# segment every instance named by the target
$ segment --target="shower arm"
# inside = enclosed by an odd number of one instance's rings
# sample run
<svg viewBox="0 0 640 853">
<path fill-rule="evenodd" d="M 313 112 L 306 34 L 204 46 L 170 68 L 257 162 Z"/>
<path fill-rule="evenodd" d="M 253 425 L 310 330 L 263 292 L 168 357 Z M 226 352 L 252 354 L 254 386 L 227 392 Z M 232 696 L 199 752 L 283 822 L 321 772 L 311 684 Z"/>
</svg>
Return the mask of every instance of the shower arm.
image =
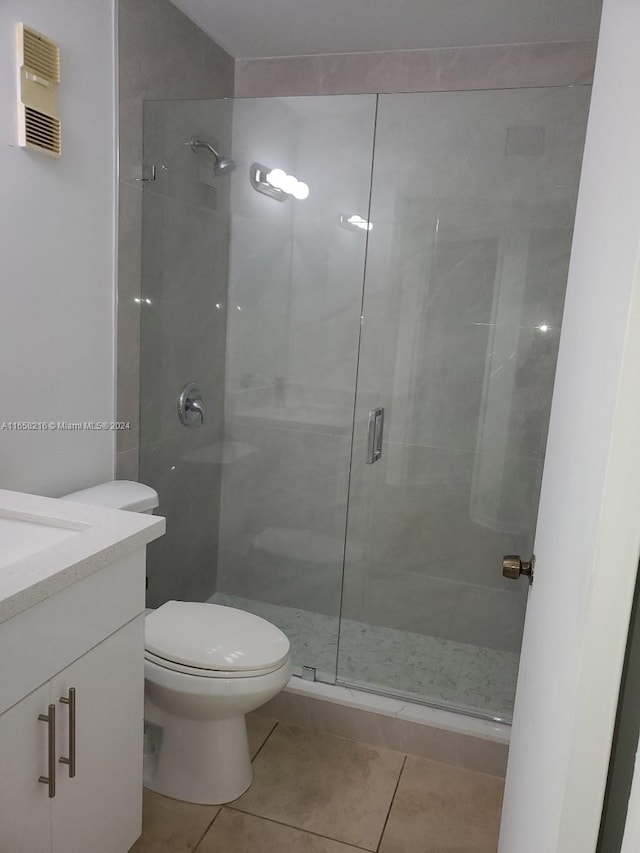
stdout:
<svg viewBox="0 0 640 853">
<path fill-rule="evenodd" d="M 198 148 L 204 148 L 211 152 L 215 156 L 217 160 L 221 160 L 221 156 L 214 148 L 210 143 L 196 139 L 195 137 L 192 137 L 188 144 L 191 148 L 193 152 L 196 152 Z"/>
</svg>

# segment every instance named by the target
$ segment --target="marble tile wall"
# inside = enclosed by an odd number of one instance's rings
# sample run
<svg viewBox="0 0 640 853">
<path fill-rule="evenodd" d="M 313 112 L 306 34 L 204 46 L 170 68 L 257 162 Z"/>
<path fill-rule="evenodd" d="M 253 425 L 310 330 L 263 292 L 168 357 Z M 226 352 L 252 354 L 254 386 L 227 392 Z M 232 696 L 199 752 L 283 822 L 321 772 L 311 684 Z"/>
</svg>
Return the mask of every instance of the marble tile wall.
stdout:
<svg viewBox="0 0 640 853">
<path fill-rule="evenodd" d="M 331 54 L 274 58 L 240 59 L 236 61 L 235 97 L 260 97 L 392 92 L 417 92 L 572 85 L 591 81 L 595 61 L 596 41 L 583 41 L 452 48 L 371 53 Z"/>
<path fill-rule="evenodd" d="M 193 187 L 197 193 L 213 180 L 196 172 L 204 163 L 184 146 L 183 134 L 220 132 L 220 141 L 225 143 L 223 123 L 210 114 L 198 122 L 198 109 L 185 116 L 176 111 L 174 126 L 165 115 L 155 131 L 158 141 L 180 140 L 176 147 L 146 152 L 164 166 L 155 185 L 141 184 L 143 156 L 143 107 L 144 101 L 223 98 L 233 95 L 234 60 L 167 0 L 118 0 L 119 79 L 119 249 L 117 350 L 117 420 L 129 421 L 132 429 L 118 434 L 116 473 L 119 478 L 146 480 L 160 492 L 161 511 L 168 517 L 168 534 L 148 556 L 150 604 L 155 605 L 169 597 L 204 598 L 215 582 L 219 474 L 216 466 L 195 464 L 192 454 L 214 455 L 222 425 L 225 321 L 217 311 L 204 311 L 201 299 L 226 302 L 228 200 L 220 190 L 218 211 L 211 211 L 200 197 L 184 196 L 184 187 Z M 205 429 L 180 433 L 173 400 L 182 384 L 200 374 L 203 360 L 213 360 L 220 375 L 210 372 L 206 389 L 211 417 Z M 140 383 L 141 309 L 144 309 L 146 369 L 142 428 L 140 432 Z M 144 259 L 142 248 L 143 197 L 147 229 Z M 172 333 L 178 320 L 185 326 L 178 336 Z M 141 302 L 145 269 L 144 292 L 153 304 Z M 154 333 L 163 330 L 164 345 Z M 195 171 L 188 182 L 184 170 Z"/>
<path fill-rule="evenodd" d="M 142 186 L 140 182 L 142 161 L 143 101 L 152 99 L 205 98 L 227 97 L 233 94 L 234 63 L 232 58 L 167 0 L 118 0 L 119 116 L 119 219 L 117 351 L 118 357 L 117 387 L 118 391 L 117 408 L 118 420 L 131 422 L 131 429 L 118 434 L 117 477 L 136 479 L 139 442 L 139 395 L 140 305 L 133 300 L 141 294 L 141 232 Z"/>
<path fill-rule="evenodd" d="M 220 152 L 231 152 L 231 121 L 233 102 L 229 100 L 152 101 L 145 104 L 144 160 L 157 164 L 157 179 L 145 185 L 143 200 L 140 383 L 140 479 L 158 490 L 161 511 L 167 518 L 167 533 L 157 547 L 148 552 L 148 605 L 155 606 L 170 598 L 197 600 L 209 597 L 215 589 L 221 469 L 217 455 L 222 443 L 224 416 L 224 393 L 231 175 L 215 175 L 212 155 L 205 150 L 193 151 L 188 143 L 192 136 L 212 143 Z M 182 388 L 190 381 L 196 381 L 205 407 L 205 421 L 186 428 L 177 417 L 176 400 Z"/>
</svg>

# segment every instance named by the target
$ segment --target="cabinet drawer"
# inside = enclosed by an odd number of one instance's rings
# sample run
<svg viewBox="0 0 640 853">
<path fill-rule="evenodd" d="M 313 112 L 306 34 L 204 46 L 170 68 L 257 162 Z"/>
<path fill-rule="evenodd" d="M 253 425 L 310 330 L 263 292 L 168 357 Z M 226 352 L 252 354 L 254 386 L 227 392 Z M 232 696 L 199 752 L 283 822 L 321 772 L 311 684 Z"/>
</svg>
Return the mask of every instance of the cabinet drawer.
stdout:
<svg viewBox="0 0 640 853">
<path fill-rule="evenodd" d="M 76 583 L 31 608 L 0 624 L 0 713 L 6 710 L 132 619 L 144 610 L 145 584 L 145 549 L 143 548 Z"/>
</svg>

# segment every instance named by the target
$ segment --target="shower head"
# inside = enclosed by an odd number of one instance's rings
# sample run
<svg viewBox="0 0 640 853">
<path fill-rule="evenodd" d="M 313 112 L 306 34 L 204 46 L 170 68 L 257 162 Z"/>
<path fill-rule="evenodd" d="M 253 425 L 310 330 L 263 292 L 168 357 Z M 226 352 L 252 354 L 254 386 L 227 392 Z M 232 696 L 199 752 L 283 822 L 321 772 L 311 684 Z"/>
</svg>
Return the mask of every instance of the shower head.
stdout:
<svg viewBox="0 0 640 853">
<path fill-rule="evenodd" d="M 223 157 L 219 157 L 216 164 L 214 168 L 216 174 L 220 175 L 225 174 L 232 172 L 236 168 L 236 164 L 234 160 L 230 158 Z"/>
<path fill-rule="evenodd" d="M 236 163 L 230 158 L 224 157 L 219 154 L 210 143 L 192 137 L 188 144 L 194 153 L 200 148 L 204 148 L 210 152 L 215 158 L 214 171 L 216 175 L 221 175 L 231 173 L 236 167 Z"/>
</svg>

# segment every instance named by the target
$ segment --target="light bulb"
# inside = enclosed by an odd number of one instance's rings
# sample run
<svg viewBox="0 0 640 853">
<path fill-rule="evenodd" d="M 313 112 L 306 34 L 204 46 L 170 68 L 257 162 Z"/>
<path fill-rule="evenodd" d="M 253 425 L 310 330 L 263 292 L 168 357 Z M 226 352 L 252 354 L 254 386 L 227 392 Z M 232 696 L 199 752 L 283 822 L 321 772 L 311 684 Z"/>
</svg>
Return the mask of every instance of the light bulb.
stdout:
<svg viewBox="0 0 640 853">
<path fill-rule="evenodd" d="M 286 173 L 281 169 L 273 169 L 266 174 L 266 179 L 275 189 L 284 189 L 283 184 L 287 177 Z"/>
<path fill-rule="evenodd" d="M 301 200 L 308 198 L 310 190 L 308 185 L 305 182 L 297 181 L 296 184 L 291 193 L 296 199 Z"/>
<path fill-rule="evenodd" d="M 282 179 L 280 187 L 281 189 L 289 194 L 293 194 L 293 192 L 297 184 L 297 180 L 294 176 L 286 174 L 284 178 Z"/>
</svg>

